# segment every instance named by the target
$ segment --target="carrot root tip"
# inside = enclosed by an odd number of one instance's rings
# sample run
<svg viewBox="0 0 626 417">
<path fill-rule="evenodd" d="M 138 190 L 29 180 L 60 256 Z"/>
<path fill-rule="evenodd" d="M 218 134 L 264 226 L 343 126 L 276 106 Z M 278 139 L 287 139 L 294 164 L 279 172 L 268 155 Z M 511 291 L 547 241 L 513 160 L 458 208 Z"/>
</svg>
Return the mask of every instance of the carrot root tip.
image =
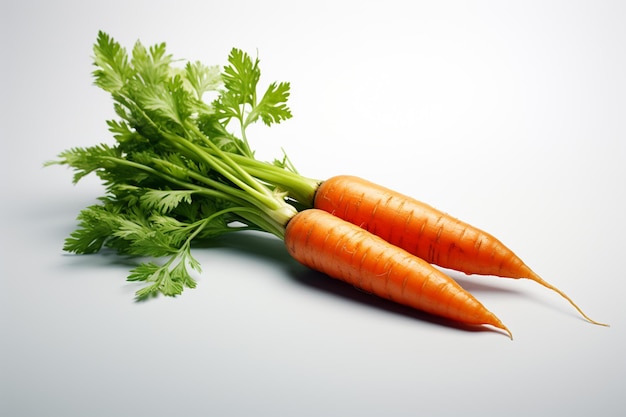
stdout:
<svg viewBox="0 0 626 417">
<path fill-rule="evenodd" d="M 582 310 L 571 298 L 562 291 L 556 287 L 546 281 L 538 275 L 531 271 L 532 275 L 526 278 L 538 283 L 546 288 L 550 289 L 558 294 L 566 300 L 578 311 L 581 316 L 589 322 L 593 324 L 606 327 L 611 327 L 607 324 L 596 321 L 592 319 L 586 314 Z"/>
</svg>

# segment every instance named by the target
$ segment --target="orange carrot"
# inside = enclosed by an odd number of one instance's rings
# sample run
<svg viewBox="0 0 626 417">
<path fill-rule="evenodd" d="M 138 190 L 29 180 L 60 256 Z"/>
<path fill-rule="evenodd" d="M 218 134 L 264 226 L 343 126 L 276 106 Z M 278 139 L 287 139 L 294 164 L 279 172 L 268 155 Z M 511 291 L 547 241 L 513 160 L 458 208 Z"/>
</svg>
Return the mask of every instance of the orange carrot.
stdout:
<svg viewBox="0 0 626 417">
<path fill-rule="evenodd" d="M 463 323 L 473 325 L 487 324 L 503 330 L 511 337 L 511 333 L 497 317 L 447 275 L 423 260 L 355 225 L 321 210 L 309 209 L 301 212 L 291 219 L 287 225 L 285 236 L 285 244 L 291 256 L 304 265 L 350 284 L 364 291 L 416 309 Z"/>
<path fill-rule="evenodd" d="M 322 182 L 315 195 L 314 207 L 328 212 L 363 228 L 391 243 L 400 247 L 430 263 L 469 274 L 492 275 L 511 278 L 528 278 L 556 292 L 567 300 L 584 318 L 595 324 L 602 324 L 591 319 L 563 292 L 547 282 L 534 272 L 511 250 L 490 234 L 459 220 L 424 203 L 358 177 L 350 176 L 337 176 Z"/>
</svg>

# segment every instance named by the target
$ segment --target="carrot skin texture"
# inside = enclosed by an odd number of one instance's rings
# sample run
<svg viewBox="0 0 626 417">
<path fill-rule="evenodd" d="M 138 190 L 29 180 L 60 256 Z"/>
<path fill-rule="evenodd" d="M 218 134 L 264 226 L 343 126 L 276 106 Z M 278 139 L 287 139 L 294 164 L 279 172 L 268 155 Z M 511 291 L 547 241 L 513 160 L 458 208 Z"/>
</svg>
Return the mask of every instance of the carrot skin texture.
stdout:
<svg viewBox="0 0 626 417">
<path fill-rule="evenodd" d="M 427 262 L 468 274 L 489 275 L 511 278 L 528 278 L 556 292 L 564 298 L 585 318 L 592 323 L 604 325 L 589 318 L 566 294 L 543 279 L 533 271 L 510 249 L 489 233 L 470 225 L 418 200 L 355 176 L 339 175 L 326 180 L 319 186 L 314 199 L 314 207 L 328 212 L 365 229 L 389 242 L 402 248 Z"/>
<path fill-rule="evenodd" d="M 321 210 L 310 209 L 300 212 L 287 223 L 285 242 L 288 251 L 293 258 L 304 265 L 350 284 L 364 291 L 398 303 L 458 322 L 473 325 L 490 325 L 503 330 L 511 337 L 510 332 L 499 319 L 453 280 L 442 272 L 423 260 L 355 225 Z"/>
<path fill-rule="evenodd" d="M 528 277 L 530 269 L 502 243 L 491 235 L 422 202 L 361 178 L 352 176 L 335 176 L 323 182 L 316 193 L 314 207 L 328 212 L 363 228 L 431 263 L 468 274 L 493 275 L 515 278 Z"/>
</svg>

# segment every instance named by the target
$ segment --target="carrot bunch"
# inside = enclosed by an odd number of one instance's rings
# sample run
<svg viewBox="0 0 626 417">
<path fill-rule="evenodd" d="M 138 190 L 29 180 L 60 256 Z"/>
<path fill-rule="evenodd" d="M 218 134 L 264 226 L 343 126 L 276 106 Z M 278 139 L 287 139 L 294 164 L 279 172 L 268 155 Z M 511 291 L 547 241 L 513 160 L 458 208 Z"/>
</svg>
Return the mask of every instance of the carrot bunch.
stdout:
<svg viewBox="0 0 626 417">
<path fill-rule="evenodd" d="M 68 165 L 75 170 L 74 182 L 93 172 L 101 178 L 107 191 L 98 204 L 85 208 L 78 216 L 79 226 L 66 240 L 64 250 L 76 253 L 94 253 L 106 246 L 126 255 L 156 258 L 134 267 L 127 279 L 147 283 L 136 293 L 139 299 L 161 294 L 172 296 L 197 285 L 189 270 L 201 270 L 191 253 L 192 242 L 211 239 L 224 234 L 246 230 L 264 231 L 284 240 L 288 252 L 300 263 L 373 294 L 401 304 L 468 325 L 489 325 L 511 334 L 508 328 L 473 296 L 435 265 L 467 273 L 531 279 L 563 296 L 591 323 L 601 324 L 589 318 L 567 295 L 542 279 L 496 238 L 414 199 L 356 177 L 341 175 L 321 181 L 301 176 L 287 157 L 269 163 L 256 159 L 247 138 L 247 127 L 261 120 L 267 126 L 289 119 L 289 83 L 271 83 L 264 92 L 257 89 L 260 77 L 259 60 L 233 48 L 224 69 L 191 61 L 180 67 L 161 43 L 148 49 L 137 41 L 131 54 L 104 32 L 100 32 L 94 48 L 95 84 L 112 95 L 118 119 L 107 121 L 116 143 L 66 150 L 52 164 Z"/>
</svg>

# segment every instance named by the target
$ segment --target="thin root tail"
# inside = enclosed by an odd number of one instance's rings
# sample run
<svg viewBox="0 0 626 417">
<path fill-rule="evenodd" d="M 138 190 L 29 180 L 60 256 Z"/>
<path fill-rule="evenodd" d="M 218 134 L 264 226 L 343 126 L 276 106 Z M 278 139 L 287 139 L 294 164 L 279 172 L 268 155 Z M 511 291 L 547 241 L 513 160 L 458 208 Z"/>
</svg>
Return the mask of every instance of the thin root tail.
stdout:
<svg viewBox="0 0 626 417">
<path fill-rule="evenodd" d="M 584 313 L 580 307 L 568 296 L 562 291 L 556 287 L 546 281 L 536 274 L 534 272 L 528 279 L 532 280 L 549 289 L 555 292 L 565 299 L 588 321 L 593 324 L 602 326 L 609 327 L 609 325 L 604 323 L 598 322 L 592 319 Z"/>
</svg>

